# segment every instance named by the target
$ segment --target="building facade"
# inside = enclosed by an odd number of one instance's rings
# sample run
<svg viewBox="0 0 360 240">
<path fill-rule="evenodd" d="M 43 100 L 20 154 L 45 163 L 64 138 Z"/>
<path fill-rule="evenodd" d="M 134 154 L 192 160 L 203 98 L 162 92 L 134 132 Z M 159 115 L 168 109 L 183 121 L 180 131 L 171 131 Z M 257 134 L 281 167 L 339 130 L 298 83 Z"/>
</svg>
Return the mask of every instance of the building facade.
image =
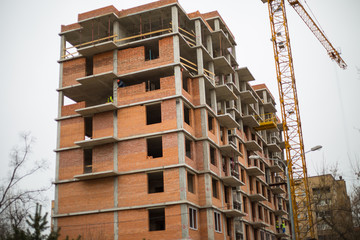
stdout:
<svg viewBox="0 0 360 240">
<path fill-rule="evenodd" d="M 355 239 L 352 217 L 351 203 L 346 188 L 346 183 L 341 177 L 337 180 L 330 174 L 309 177 L 309 186 L 313 220 L 316 239 L 323 240 Z"/>
<path fill-rule="evenodd" d="M 235 51 L 236 40 L 218 12 L 187 14 L 176 0 L 162 0 L 148 4 L 120 11 L 111 6 L 80 14 L 76 23 L 61 27 L 59 98 L 56 158 L 55 197 L 52 221 L 55 227 L 61 227 L 61 235 L 74 238 L 80 235 L 85 239 L 225 239 L 269 240 L 290 238 L 288 210 L 288 199 L 283 154 L 282 126 L 276 117 L 275 100 L 264 84 L 253 86 L 249 83 L 255 79 L 247 68 L 238 66 Z"/>
</svg>

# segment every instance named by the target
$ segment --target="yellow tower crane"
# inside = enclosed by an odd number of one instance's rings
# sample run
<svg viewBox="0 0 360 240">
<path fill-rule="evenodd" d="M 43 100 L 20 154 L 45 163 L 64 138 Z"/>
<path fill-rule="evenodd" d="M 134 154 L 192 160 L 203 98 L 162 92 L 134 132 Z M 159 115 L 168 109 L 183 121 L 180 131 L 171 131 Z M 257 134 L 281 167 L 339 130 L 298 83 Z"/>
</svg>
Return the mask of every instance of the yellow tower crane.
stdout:
<svg viewBox="0 0 360 240">
<path fill-rule="evenodd" d="M 279 94 L 283 127 L 287 162 L 293 211 L 295 237 L 299 240 L 315 237 L 313 225 L 313 220 L 310 205 L 309 190 L 302 131 L 296 85 L 290 41 L 284 0 L 260 0 L 264 3 L 268 3 L 269 14 L 272 36 L 271 40 L 273 44 Z M 341 68 L 345 69 L 347 65 L 340 56 L 339 52 L 334 48 L 325 35 L 310 16 L 298 0 L 287 0 L 318 39 L 325 48 L 331 59 L 333 59 Z"/>
</svg>

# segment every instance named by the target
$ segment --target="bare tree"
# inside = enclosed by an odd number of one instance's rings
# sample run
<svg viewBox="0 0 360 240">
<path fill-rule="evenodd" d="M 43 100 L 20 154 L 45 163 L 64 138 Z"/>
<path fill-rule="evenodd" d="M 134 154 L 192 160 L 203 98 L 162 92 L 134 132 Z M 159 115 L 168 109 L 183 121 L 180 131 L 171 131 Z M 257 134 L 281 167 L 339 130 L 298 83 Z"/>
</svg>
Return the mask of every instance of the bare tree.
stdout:
<svg viewBox="0 0 360 240">
<path fill-rule="evenodd" d="M 43 192 L 49 189 L 50 185 L 45 187 L 35 188 L 25 188 L 21 186 L 23 184 L 33 175 L 47 167 L 46 163 L 43 161 L 33 161 L 29 158 L 34 142 L 34 138 L 28 133 L 21 134 L 22 143 L 22 147 L 16 147 L 10 152 L 9 168 L 10 168 L 8 176 L 1 180 L 0 185 L 0 233 L 1 233 L 6 234 L 12 226 L 20 227 L 24 222 L 29 213 L 30 208 L 37 202 L 41 201 Z M 1 240 L 3 236 L 0 235 Z"/>
</svg>

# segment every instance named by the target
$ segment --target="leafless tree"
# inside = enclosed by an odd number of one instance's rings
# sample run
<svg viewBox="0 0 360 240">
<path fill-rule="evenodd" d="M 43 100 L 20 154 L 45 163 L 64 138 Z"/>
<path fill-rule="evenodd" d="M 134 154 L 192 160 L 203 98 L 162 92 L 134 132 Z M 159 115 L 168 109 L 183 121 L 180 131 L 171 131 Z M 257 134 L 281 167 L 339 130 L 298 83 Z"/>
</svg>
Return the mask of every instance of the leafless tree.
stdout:
<svg viewBox="0 0 360 240">
<path fill-rule="evenodd" d="M 8 176 L 0 180 L 0 233 L 6 234 L 10 230 L 12 225 L 19 227 L 24 224 L 25 220 L 29 213 L 30 208 L 34 206 L 36 202 L 41 201 L 43 192 L 49 189 L 51 185 L 37 188 L 25 188 L 23 185 L 29 178 L 47 167 L 46 163 L 43 161 L 31 161 L 30 156 L 34 142 L 34 138 L 28 133 L 21 134 L 22 143 L 22 147 L 16 147 L 10 152 L 9 167 L 9 171 Z"/>
</svg>

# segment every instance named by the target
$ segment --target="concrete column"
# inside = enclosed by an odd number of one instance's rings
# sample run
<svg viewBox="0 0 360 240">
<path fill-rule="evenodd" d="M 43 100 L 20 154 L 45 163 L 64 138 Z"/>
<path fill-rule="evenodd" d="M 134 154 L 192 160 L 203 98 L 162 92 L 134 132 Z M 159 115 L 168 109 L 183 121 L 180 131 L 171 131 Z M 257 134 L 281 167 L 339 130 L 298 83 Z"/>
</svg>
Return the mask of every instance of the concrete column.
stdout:
<svg viewBox="0 0 360 240">
<path fill-rule="evenodd" d="M 201 118 L 201 125 L 202 137 L 207 137 L 208 135 L 208 117 L 207 112 L 205 108 L 201 108 L 200 110 Z"/>
<path fill-rule="evenodd" d="M 211 35 L 209 35 L 206 37 L 206 41 L 207 45 L 206 47 L 211 56 L 213 57 L 213 50 L 212 39 Z"/>
<path fill-rule="evenodd" d="M 179 37 L 180 36 L 176 35 L 174 36 L 173 37 L 173 42 L 174 58 L 174 63 L 180 63 L 180 48 Z"/>
<path fill-rule="evenodd" d="M 174 67 L 175 86 L 175 94 L 178 95 L 182 95 L 182 78 L 181 67 L 178 65 Z"/>
<path fill-rule="evenodd" d="M 180 192 L 180 200 L 186 200 L 187 198 L 187 172 L 185 168 L 186 167 L 183 167 L 179 168 L 179 176 Z"/>
<path fill-rule="evenodd" d="M 121 32 L 120 27 L 120 23 L 118 21 L 114 21 L 113 24 L 113 35 L 118 35 L 113 39 L 117 40 L 121 38 L 122 37 L 120 33 Z"/>
<path fill-rule="evenodd" d="M 117 175 L 114 179 L 114 208 L 117 208 L 118 206 L 118 179 Z M 118 212 L 116 211 L 114 211 L 114 240 L 118 240 Z"/>
<path fill-rule="evenodd" d="M 232 54 L 236 60 L 236 50 L 235 46 L 232 46 L 231 49 Z"/>
<path fill-rule="evenodd" d="M 214 240 L 214 213 L 212 209 L 208 208 L 209 209 L 206 209 L 207 213 L 207 217 L 208 233 L 208 240 Z"/>
<path fill-rule="evenodd" d="M 267 95 L 266 91 L 264 91 L 262 92 L 263 96 L 263 102 L 265 103 L 269 102 L 267 100 Z"/>
<path fill-rule="evenodd" d="M 213 90 L 210 90 L 211 106 L 210 106 L 213 110 L 216 114 L 217 112 L 217 104 L 216 97 L 216 93 L 215 89 L 211 89 Z"/>
<path fill-rule="evenodd" d="M 215 19 L 214 22 L 214 27 L 215 27 L 214 31 L 216 31 L 220 30 L 220 23 L 219 19 Z"/>
<path fill-rule="evenodd" d="M 205 79 L 203 77 L 199 77 L 199 95 L 200 105 L 205 105 L 206 103 L 206 96 Z"/>
<path fill-rule="evenodd" d="M 61 35 L 60 51 L 60 59 L 63 59 L 62 55 L 63 57 L 66 53 L 65 49 L 66 47 L 66 40 L 64 35 Z"/>
<path fill-rule="evenodd" d="M 209 146 L 209 142 L 207 141 L 203 141 L 203 158 L 204 170 L 207 171 L 205 170 L 210 170 L 210 160 L 209 162 L 210 157 Z M 210 191 L 211 189 L 211 181 L 210 183 Z"/>
<path fill-rule="evenodd" d="M 178 24 L 179 20 L 178 22 L 178 10 L 177 6 L 172 6 L 171 8 L 171 12 L 172 26 L 172 30 L 174 33 L 178 33 L 179 31 L 178 26 L 179 28 Z"/>
<path fill-rule="evenodd" d="M 202 39 L 201 28 L 201 24 L 200 20 L 195 20 L 195 28 L 196 42 L 196 46 L 198 46 L 202 45 Z"/>
<path fill-rule="evenodd" d="M 183 132 L 179 132 L 177 136 L 178 146 L 178 154 L 179 164 L 181 164 L 185 163 L 185 136 Z"/>
<path fill-rule="evenodd" d="M 188 206 L 186 204 L 182 204 L 180 205 L 181 211 L 181 217 L 182 235 L 182 239 L 188 239 L 190 238 L 189 233 L 189 227 L 188 225 L 189 221 Z M 199 214 L 198 215 L 199 217 Z"/>
<path fill-rule="evenodd" d="M 209 71 L 213 73 L 215 73 L 214 63 L 211 61 L 207 64 L 209 65 L 207 66 Z M 215 85 L 215 79 L 213 79 L 212 81 L 211 79 L 212 84 Z M 214 77 L 215 78 L 215 76 L 211 76 Z"/>
<path fill-rule="evenodd" d="M 113 51 L 113 73 L 116 74 L 118 73 L 118 51 L 117 49 Z"/>
<path fill-rule="evenodd" d="M 239 77 L 237 73 L 234 74 L 235 81 L 234 81 L 237 88 L 240 90 L 239 79 Z"/>
<path fill-rule="evenodd" d="M 182 99 L 178 98 L 176 100 L 176 114 L 177 124 L 177 128 L 179 129 L 183 128 L 184 119 L 183 114 L 184 110 L 183 107 L 183 103 Z"/>
<path fill-rule="evenodd" d="M 203 53 L 201 48 L 197 48 L 196 51 L 197 55 L 197 59 L 198 73 L 200 75 L 204 73 L 204 68 Z"/>
</svg>

